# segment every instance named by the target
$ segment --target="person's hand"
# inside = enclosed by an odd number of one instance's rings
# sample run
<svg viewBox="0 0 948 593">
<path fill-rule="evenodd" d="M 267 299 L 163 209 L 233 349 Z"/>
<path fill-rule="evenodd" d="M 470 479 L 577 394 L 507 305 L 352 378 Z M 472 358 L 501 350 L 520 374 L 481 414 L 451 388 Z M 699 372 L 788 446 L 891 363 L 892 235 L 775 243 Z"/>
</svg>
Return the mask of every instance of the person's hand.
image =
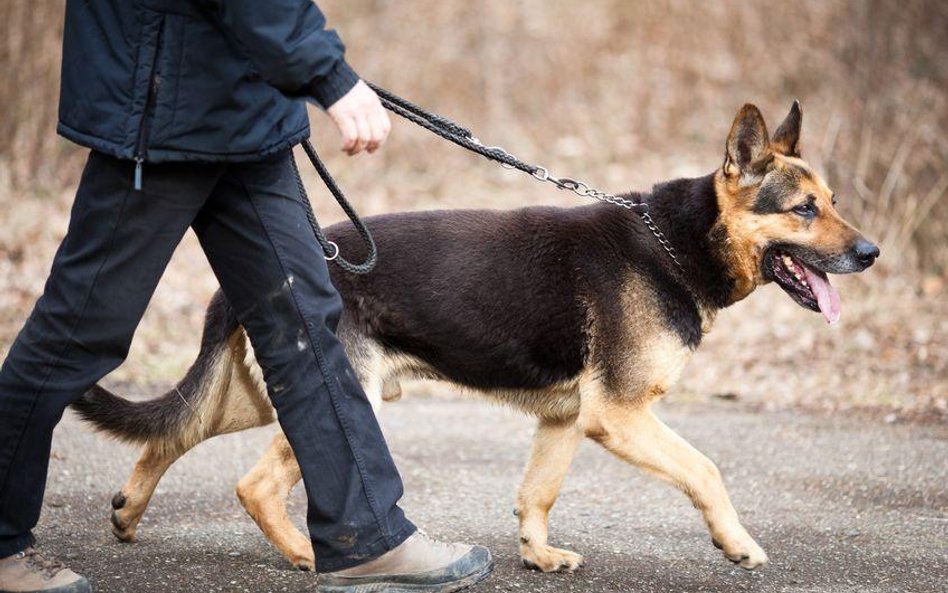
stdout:
<svg viewBox="0 0 948 593">
<path fill-rule="evenodd" d="M 351 156 L 365 150 L 369 153 L 375 152 L 385 141 L 391 129 L 391 122 L 376 93 L 361 79 L 352 89 L 328 108 L 327 112 L 339 131 L 343 139 L 342 150 Z"/>
</svg>

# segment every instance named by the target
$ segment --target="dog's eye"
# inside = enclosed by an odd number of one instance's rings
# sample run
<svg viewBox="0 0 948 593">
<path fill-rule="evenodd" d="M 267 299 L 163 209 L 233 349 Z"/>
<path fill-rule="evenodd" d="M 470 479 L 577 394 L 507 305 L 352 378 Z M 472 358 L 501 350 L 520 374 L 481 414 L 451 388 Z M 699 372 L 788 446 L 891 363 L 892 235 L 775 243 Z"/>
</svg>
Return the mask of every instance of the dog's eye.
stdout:
<svg viewBox="0 0 948 593">
<path fill-rule="evenodd" d="M 811 202 L 807 202 L 797 206 L 793 208 L 793 212 L 801 216 L 809 218 L 815 217 L 818 211 L 816 206 Z"/>
<path fill-rule="evenodd" d="M 833 206 L 837 205 L 837 198 L 835 194 L 833 194 L 831 198 L 831 202 Z"/>
</svg>

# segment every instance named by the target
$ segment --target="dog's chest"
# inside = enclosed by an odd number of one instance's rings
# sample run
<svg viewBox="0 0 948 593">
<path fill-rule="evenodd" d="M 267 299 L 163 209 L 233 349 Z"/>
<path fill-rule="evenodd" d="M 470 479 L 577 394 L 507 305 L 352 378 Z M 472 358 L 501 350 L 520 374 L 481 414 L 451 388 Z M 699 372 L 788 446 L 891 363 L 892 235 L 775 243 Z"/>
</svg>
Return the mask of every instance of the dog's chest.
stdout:
<svg viewBox="0 0 948 593">
<path fill-rule="evenodd" d="M 635 383 L 643 387 L 646 393 L 654 397 L 659 397 L 678 381 L 685 367 L 693 354 L 693 350 L 685 344 L 675 332 L 666 331 L 655 334 L 645 343 L 636 357 L 633 368 L 637 369 Z"/>
</svg>

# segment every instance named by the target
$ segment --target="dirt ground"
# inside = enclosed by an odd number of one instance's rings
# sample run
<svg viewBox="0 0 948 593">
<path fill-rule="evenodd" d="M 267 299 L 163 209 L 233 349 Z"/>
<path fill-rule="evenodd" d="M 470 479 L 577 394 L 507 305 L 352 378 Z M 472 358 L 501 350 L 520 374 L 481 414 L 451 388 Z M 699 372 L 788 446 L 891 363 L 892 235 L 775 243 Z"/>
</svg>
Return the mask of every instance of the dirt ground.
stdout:
<svg viewBox="0 0 948 593">
<path fill-rule="evenodd" d="M 551 543 L 585 554 L 587 565 L 576 574 L 546 575 L 524 569 L 517 554 L 514 496 L 528 452 L 534 422 L 516 412 L 444 392 L 438 397 L 418 397 L 412 388 L 403 401 L 382 406 L 383 427 L 405 481 L 403 505 L 411 519 L 437 537 L 488 544 L 496 558 L 495 574 L 471 592 L 628 593 L 731 593 L 736 591 L 822 593 L 938 593 L 948 589 L 948 429 L 944 424 L 886 423 L 883 418 L 754 411 L 735 401 L 698 404 L 668 403 L 657 411 L 669 425 L 719 464 L 743 523 L 770 555 L 771 564 L 753 574 L 733 566 L 713 547 L 697 513 L 683 495 L 613 457 L 590 441 L 582 445 L 551 516 Z M 195 449 L 174 466 L 161 484 L 141 525 L 138 544 L 119 544 L 108 531 L 109 499 L 128 474 L 137 452 L 92 433 L 70 415 L 57 431 L 45 510 L 37 534 L 42 548 L 61 556 L 90 577 L 98 593 L 183 593 L 313 591 L 315 576 L 294 570 L 262 537 L 237 502 L 232 489 L 269 442 L 272 427 L 217 438 Z M 299 487 L 291 497 L 290 514 L 301 524 L 306 503 Z"/>
</svg>

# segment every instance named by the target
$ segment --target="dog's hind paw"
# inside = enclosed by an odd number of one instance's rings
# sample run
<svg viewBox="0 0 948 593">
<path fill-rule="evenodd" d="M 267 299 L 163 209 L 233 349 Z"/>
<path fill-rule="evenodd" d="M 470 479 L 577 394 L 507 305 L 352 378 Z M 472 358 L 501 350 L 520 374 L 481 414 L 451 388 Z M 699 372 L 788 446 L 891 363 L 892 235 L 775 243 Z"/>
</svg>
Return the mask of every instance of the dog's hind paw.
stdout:
<svg viewBox="0 0 948 593">
<path fill-rule="evenodd" d="M 129 525 L 124 521 L 121 518 L 117 511 L 113 511 L 110 518 L 111 524 L 111 530 L 114 536 L 122 542 L 131 543 L 136 541 L 135 527 Z"/>
<path fill-rule="evenodd" d="M 540 546 L 531 546 L 523 545 L 521 551 L 522 563 L 528 568 L 549 572 L 573 572 L 585 564 L 582 556 L 573 552 L 546 545 Z"/>
<path fill-rule="evenodd" d="M 110 517 L 111 529 L 114 536 L 122 542 L 131 543 L 136 540 L 136 533 L 137 521 L 132 518 L 127 518 L 122 516 L 128 514 L 125 508 L 127 502 L 127 498 L 120 490 L 113 498 L 111 502 L 112 512 Z"/>
</svg>

